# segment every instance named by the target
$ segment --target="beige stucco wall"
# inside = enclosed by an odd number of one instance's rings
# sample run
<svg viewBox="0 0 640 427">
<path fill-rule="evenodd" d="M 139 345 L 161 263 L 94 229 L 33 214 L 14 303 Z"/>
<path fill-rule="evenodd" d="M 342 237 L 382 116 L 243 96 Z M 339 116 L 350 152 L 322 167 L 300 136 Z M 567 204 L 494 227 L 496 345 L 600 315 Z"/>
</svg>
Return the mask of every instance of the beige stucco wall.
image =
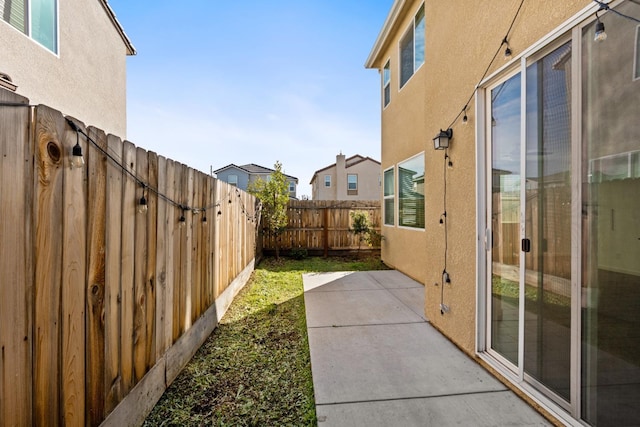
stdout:
<svg viewBox="0 0 640 427">
<path fill-rule="evenodd" d="M 124 138 L 126 134 L 126 46 L 100 2 L 96 0 L 59 0 L 59 51 L 57 56 L 5 22 L 0 20 L 0 71 L 9 75 L 18 87 L 16 92 L 28 98 L 32 104 L 45 104 L 82 121 Z"/>
<path fill-rule="evenodd" d="M 451 285 L 445 285 L 443 302 L 451 308 L 445 316 L 440 313 L 440 298 L 445 247 L 444 228 L 438 224 L 444 208 L 443 198 L 444 180 L 444 152 L 433 150 L 432 139 L 441 128 L 445 129 L 462 109 L 503 38 L 519 5 L 521 0 L 483 0 L 470 4 L 467 0 L 426 1 L 426 62 L 398 93 L 398 43 L 422 1 L 407 1 L 403 12 L 387 38 L 373 66 L 379 69 L 391 58 L 391 102 L 382 112 L 382 170 L 416 154 L 425 151 L 425 231 L 420 231 L 384 226 L 382 256 L 384 261 L 425 284 L 425 311 L 430 321 L 453 341 L 471 355 L 475 352 L 476 284 L 476 175 L 474 97 L 469 104 L 469 124 L 465 126 L 459 120 L 453 127 L 454 135 L 449 153 L 454 166 L 446 172 L 448 243 L 447 270 L 451 277 Z M 579 11 L 590 4 L 590 0 L 542 1 L 525 2 L 509 38 L 509 43 L 515 57 Z M 502 55 L 503 48 L 489 73 L 505 65 Z"/>
<path fill-rule="evenodd" d="M 379 164 L 369 159 L 366 159 L 356 164 L 352 161 L 346 163 L 347 167 L 344 164 L 344 155 L 339 155 L 335 165 L 322 169 L 315 174 L 312 183 L 312 200 L 376 200 L 381 198 L 381 170 Z M 358 195 L 349 195 L 347 192 L 347 174 L 358 174 Z M 325 175 L 331 176 L 331 187 L 325 187 Z"/>
</svg>

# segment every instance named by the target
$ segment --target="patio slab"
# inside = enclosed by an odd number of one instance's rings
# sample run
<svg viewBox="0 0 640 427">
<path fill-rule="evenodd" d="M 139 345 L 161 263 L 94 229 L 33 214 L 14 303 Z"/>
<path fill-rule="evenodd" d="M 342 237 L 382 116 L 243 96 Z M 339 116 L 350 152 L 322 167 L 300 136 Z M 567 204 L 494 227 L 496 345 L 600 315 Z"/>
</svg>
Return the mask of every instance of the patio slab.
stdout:
<svg viewBox="0 0 640 427">
<path fill-rule="evenodd" d="M 421 284 L 397 271 L 374 271 L 376 272 L 303 274 L 308 333 L 318 425 L 322 427 L 337 426 L 423 426 L 427 425 L 522 426 L 552 425 L 538 413 L 432 327 L 424 317 L 424 289 Z"/>
</svg>

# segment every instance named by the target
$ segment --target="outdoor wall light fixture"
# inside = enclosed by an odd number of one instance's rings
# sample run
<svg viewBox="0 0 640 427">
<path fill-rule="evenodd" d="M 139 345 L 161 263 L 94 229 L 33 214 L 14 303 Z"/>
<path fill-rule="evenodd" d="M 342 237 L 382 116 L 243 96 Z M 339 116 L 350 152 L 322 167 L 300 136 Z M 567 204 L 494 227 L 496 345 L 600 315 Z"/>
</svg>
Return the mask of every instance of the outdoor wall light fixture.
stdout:
<svg viewBox="0 0 640 427">
<path fill-rule="evenodd" d="M 451 138 L 453 134 L 453 130 L 450 128 L 445 131 L 441 129 L 439 133 L 433 140 L 434 144 L 434 148 L 437 150 L 441 150 L 449 148 Z"/>
<path fill-rule="evenodd" d="M 505 60 L 509 60 L 511 58 L 512 54 L 507 38 L 505 37 L 503 41 L 503 44 L 507 44 L 505 45 L 507 46 L 504 53 L 504 58 Z"/>
<path fill-rule="evenodd" d="M 596 11 L 596 20 L 594 41 L 597 42 L 602 42 L 606 40 L 607 39 L 607 35 L 605 31 L 605 27 L 603 23 L 600 20 Z"/>
</svg>

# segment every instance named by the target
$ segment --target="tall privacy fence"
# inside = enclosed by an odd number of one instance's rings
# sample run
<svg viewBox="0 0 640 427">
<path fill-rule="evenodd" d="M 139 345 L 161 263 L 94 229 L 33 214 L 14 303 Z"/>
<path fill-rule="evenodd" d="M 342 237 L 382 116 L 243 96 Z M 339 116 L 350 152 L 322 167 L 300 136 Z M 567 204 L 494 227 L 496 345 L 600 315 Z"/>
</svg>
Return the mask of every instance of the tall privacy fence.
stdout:
<svg viewBox="0 0 640 427">
<path fill-rule="evenodd" d="M 71 118 L 78 130 L 59 112 L 45 106 L 30 107 L 26 99 L 0 89 L 0 317 L 0 425 L 97 425 L 104 421 L 111 425 L 138 424 L 215 326 L 237 290 L 245 283 L 254 266 L 257 216 L 255 198 L 184 165 L 144 150 Z M 81 147 L 85 164 L 77 169 L 70 166 L 76 142 Z"/>
<path fill-rule="evenodd" d="M 351 213 L 358 211 L 366 212 L 374 229 L 380 234 L 381 217 L 380 200 L 364 201 L 330 201 L 290 200 L 287 213 L 288 217 L 288 226 L 280 236 L 275 236 L 264 233 L 262 238 L 263 250 L 267 253 L 274 251 L 276 246 L 276 239 L 280 239 L 280 248 L 286 252 L 294 250 L 305 249 L 309 254 L 322 255 L 336 254 L 359 250 L 359 238 L 352 232 Z M 360 245 L 360 250 L 380 250 L 379 246 L 370 247 L 363 241 Z"/>
</svg>

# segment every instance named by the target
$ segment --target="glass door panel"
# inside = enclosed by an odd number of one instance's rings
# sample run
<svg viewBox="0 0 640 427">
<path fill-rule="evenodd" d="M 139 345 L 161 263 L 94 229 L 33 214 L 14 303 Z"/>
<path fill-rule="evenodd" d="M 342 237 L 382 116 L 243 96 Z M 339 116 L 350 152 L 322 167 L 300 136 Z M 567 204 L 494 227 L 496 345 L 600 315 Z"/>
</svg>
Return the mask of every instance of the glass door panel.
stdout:
<svg viewBox="0 0 640 427">
<path fill-rule="evenodd" d="M 640 424 L 640 121 L 640 25 L 610 13 L 600 15 L 609 35 L 605 43 L 593 43 L 594 23 L 584 28 L 582 36 L 582 165 L 581 175 L 582 195 L 582 294 L 581 415 L 589 424 L 599 426 L 627 426 Z M 615 8 L 621 13 L 632 16 L 640 16 L 640 3 L 626 2 Z"/>
<path fill-rule="evenodd" d="M 488 269 L 490 273 L 491 287 L 490 303 L 491 307 L 491 348 L 514 365 L 518 366 L 519 334 L 519 303 L 520 289 L 519 285 L 520 267 L 520 184 L 521 180 L 520 165 L 520 139 L 521 117 L 520 113 L 521 77 L 518 73 L 490 91 L 491 119 L 490 135 L 491 145 L 491 173 L 490 180 L 491 190 L 489 204 L 492 235 Z"/>
<path fill-rule="evenodd" d="M 571 188 L 571 44 L 568 42 L 526 68 L 526 119 L 525 236 L 530 242 L 530 251 L 525 254 L 525 278 L 521 291 L 525 292 L 524 329 L 524 372 L 533 379 L 565 400 L 570 401 L 571 347 Z"/>
</svg>

